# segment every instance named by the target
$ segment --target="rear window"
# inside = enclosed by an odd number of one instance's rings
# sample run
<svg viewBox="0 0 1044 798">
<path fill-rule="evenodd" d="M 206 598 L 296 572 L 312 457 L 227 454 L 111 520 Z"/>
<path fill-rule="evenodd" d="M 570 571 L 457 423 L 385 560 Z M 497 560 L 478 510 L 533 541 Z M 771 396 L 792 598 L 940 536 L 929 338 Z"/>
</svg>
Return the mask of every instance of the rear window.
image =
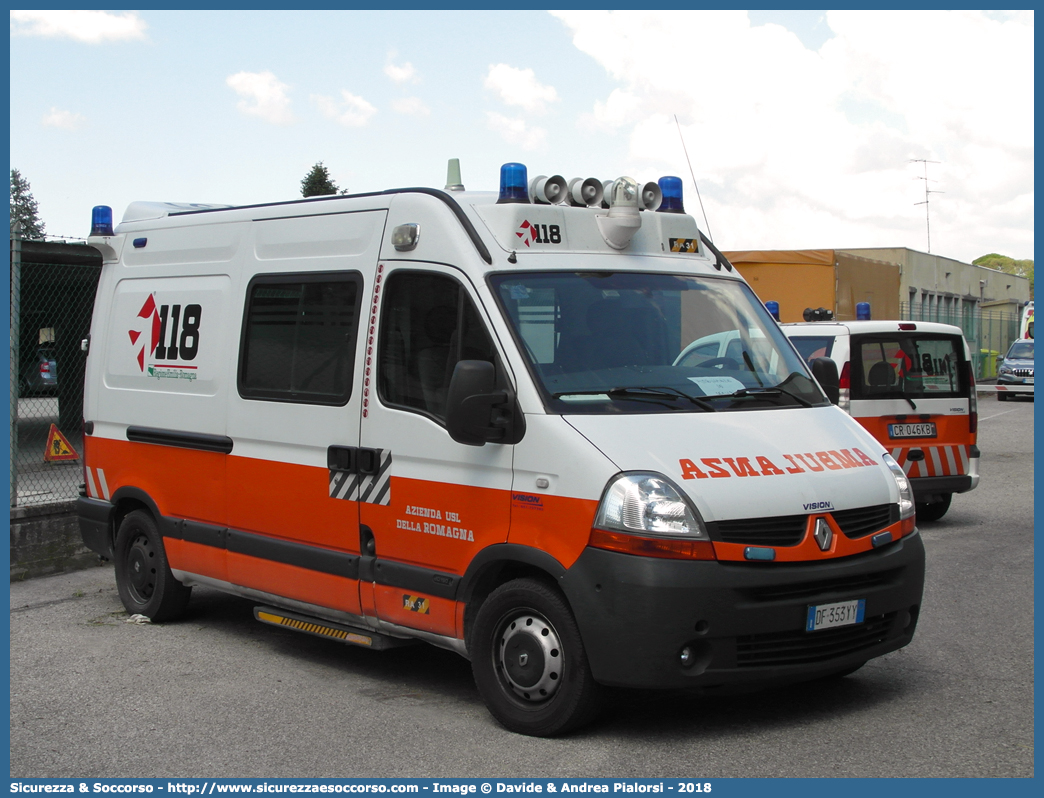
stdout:
<svg viewBox="0 0 1044 798">
<path fill-rule="evenodd" d="M 969 391 L 968 370 L 965 365 L 963 341 L 959 336 L 933 335 L 888 335 L 853 336 L 851 386 L 853 399 L 940 397 L 967 396 Z"/>
<path fill-rule="evenodd" d="M 825 335 L 821 336 L 807 336 L 793 337 L 790 339 L 801 356 L 806 362 L 810 363 L 812 359 L 820 357 L 830 357 L 835 337 L 831 335 Z"/>
</svg>

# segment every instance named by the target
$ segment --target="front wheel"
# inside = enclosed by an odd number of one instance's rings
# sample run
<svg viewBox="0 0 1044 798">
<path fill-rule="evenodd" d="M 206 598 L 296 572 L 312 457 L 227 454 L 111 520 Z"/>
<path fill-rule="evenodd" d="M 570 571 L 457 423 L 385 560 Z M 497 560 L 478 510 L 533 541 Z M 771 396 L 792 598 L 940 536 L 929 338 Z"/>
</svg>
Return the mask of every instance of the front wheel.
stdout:
<svg viewBox="0 0 1044 798">
<path fill-rule="evenodd" d="M 1002 391 L 998 391 L 996 395 L 997 395 L 997 400 L 1002 402 L 1008 400 L 1008 394 Z"/>
<path fill-rule="evenodd" d="M 556 590 L 537 580 L 525 578 L 508 582 L 496 589 L 479 608 L 471 638 L 471 662 L 477 687 L 492 715 L 508 730 L 528 735 L 546 737 L 564 733 L 592 720 L 600 706 L 600 690 L 591 673 L 577 625 L 563 596 Z"/>
<path fill-rule="evenodd" d="M 120 598 L 129 613 L 143 615 L 157 622 L 172 620 L 183 614 L 191 594 L 191 587 L 186 587 L 175 579 L 168 564 L 161 536 L 151 515 L 141 509 L 128 514 L 121 523 L 117 535 L 114 554 L 116 578 Z"/>
<path fill-rule="evenodd" d="M 916 517 L 918 521 L 931 522 L 941 519 L 947 512 L 951 502 L 952 494 L 947 494 L 935 501 L 916 503 Z"/>
</svg>

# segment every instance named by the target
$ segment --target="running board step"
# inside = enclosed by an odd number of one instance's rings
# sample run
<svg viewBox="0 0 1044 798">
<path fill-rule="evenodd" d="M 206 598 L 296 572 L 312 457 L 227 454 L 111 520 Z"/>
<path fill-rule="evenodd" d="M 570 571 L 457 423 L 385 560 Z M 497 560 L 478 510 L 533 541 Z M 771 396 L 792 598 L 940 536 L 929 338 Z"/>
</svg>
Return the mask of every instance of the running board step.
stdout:
<svg viewBox="0 0 1044 798">
<path fill-rule="evenodd" d="M 263 623 L 302 632 L 318 637 L 377 650 L 382 650 L 417 644 L 416 640 L 393 637 L 369 630 L 364 630 L 338 624 L 325 620 L 292 613 L 266 606 L 255 606 L 253 612 L 255 619 Z"/>
</svg>

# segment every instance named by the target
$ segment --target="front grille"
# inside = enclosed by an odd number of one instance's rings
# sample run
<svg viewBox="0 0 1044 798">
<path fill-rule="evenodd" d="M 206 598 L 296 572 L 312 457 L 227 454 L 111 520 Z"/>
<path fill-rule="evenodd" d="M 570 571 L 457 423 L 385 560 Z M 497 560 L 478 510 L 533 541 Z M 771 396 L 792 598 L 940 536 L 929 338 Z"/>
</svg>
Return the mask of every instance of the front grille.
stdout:
<svg viewBox="0 0 1044 798">
<path fill-rule="evenodd" d="M 898 577 L 901 569 L 890 569 L 884 571 L 797 583 L 788 583 L 751 588 L 743 591 L 752 601 L 763 602 L 809 599 L 843 591 L 848 595 L 855 595 L 890 584 Z"/>
<path fill-rule="evenodd" d="M 801 542 L 806 532 L 807 515 L 784 516 L 720 521 L 708 525 L 711 537 L 719 539 L 723 542 L 751 545 L 780 546 L 794 546 Z"/>
<path fill-rule="evenodd" d="M 862 624 L 813 632 L 798 631 L 769 633 L 738 637 L 736 641 L 737 667 L 761 667 L 806 664 L 826 661 L 878 645 L 887 639 L 889 629 L 897 614 L 894 612 L 866 619 Z"/>
<path fill-rule="evenodd" d="M 1013 368 L 1012 371 L 1013 375 L 1021 377 L 1030 377 L 1034 376 L 1034 368 Z"/>
<path fill-rule="evenodd" d="M 856 539 L 864 537 L 880 530 L 894 522 L 898 521 L 898 505 L 894 504 L 880 505 L 832 512 L 834 519 L 847 538 Z"/>
</svg>

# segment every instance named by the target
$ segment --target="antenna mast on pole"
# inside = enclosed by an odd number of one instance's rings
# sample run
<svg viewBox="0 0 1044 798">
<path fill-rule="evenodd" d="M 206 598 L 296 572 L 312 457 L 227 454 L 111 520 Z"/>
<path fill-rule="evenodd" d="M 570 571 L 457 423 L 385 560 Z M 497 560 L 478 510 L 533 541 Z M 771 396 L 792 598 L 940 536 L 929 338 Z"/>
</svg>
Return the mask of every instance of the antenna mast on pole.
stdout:
<svg viewBox="0 0 1044 798">
<path fill-rule="evenodd" d="M 914 203 L 917 205 L 925 205 L 926 211 L 927 251 L 930 255 L 931 250 L 930 235 L 929 195 L 932 193 L 946 193 L 939 191 L 934 191 L 929 189 L 929 180 L 927 174 L 927 163 L 940 163 L 924 159 L 911 159 L 911 162 L 924 164 L 924 176 L 915 178 L 924 180 L 925 186 L 925 202 Z"/>
</svg>

